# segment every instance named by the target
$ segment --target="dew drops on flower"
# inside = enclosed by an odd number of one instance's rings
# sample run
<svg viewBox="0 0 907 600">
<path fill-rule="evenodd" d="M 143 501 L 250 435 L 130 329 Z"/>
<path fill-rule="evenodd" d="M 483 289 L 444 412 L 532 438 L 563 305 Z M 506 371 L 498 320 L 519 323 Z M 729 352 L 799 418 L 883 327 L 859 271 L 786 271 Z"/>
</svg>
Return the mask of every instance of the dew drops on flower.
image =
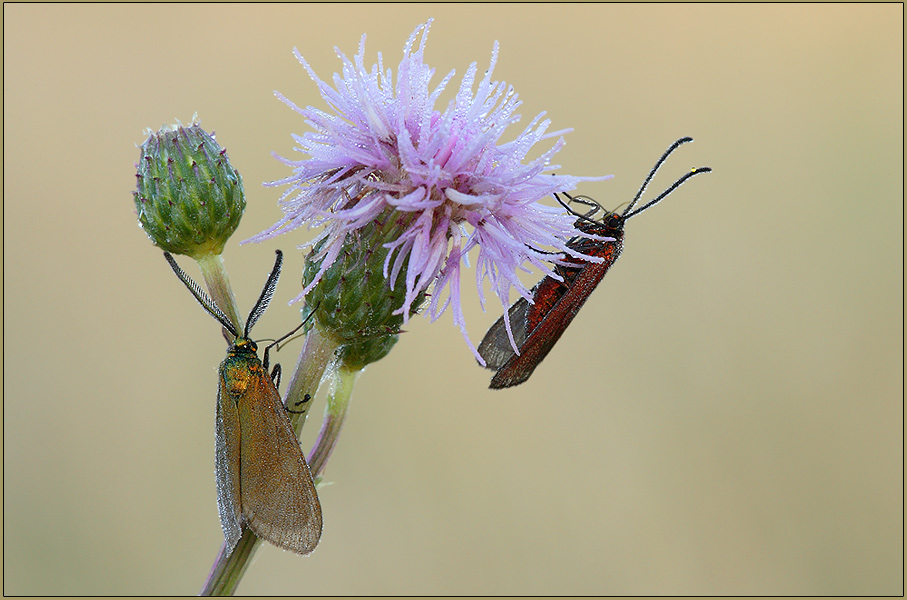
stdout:
<svg viewBox="0 0 907 600">
<path fill-rule="evenodd" d="M 575 218 L 561 208 L 540 203 L 546 196 L 574 189 L 579 181 L 605 180 L 611 176 L 581 177 L 553 173 L 561 166 L 550 164 L 570 129 L 548 132 L 550 120 L 539 114 L 512 141 L 501 141 L 506 129 L 521 120 L 515 111 L 521 103 L 511 85 L 492 80 L 499 45 L 494 43 L 489 67 L 476 86 L 477 64 L 469 65 L 455 95 L 442 112 L 434 107 L 455 74 L 452 70 L 431 88 L 434 71 L 422 60 L 431 20 L 418 26 L 408 39 L 396 75 L 384 66 L 381 52 L 369 68 L 365 62 L 365 34 L 352 61 L 337 48 L 343 73 L 333 75 L 332 84 L 320 78 L 295 48 L 294 53 L 315 83 L 328 108 L 300 107 L 277 92 L 276 96 L 304 117 L 311 130 L 293 137 L 302 159 L 275 157 L 294 170 L 291 176 L 265 185 L 288 186 L 278 202 L 285 215 L 271 227 L 246 241 L 260 242 L 303 226 L 324 228 L 315 239 L 299 247 L 320 245 L 317 259 L 322 261 L 319 273 L 296 300 L 302 299 L 341 251 L 347 237 L 370 222 L 391 212 L 399 216 L 400 234 L 384 246 L 390 249 L 383 265 L 384 275 L 392 281 L 405 263 L 406 295 L 398 311 L 408 318 L 410 306 L 420 292 L 431 291 L 428 313 L 433 322 L 450 306 L 456 323 L 476 357 L 482 362 L 467 334 L 461 304 L 461 271 L 470 250 L 477 248 L 475 269 L 480 301 L 484 309 L 483 283 L 486 279 L 505 310 L 510 303 L 510 287 L 529 300 L 531 296 L 516 274 L 532 265 L 548 276 L 558 277 L 547 264 L 559 261 L 552 252 L 579 256 L 565 245 L 572 236 L 583 235 L 574 226 Z M 538 142 L 556 138 L 554 144 L 524 164 L 527 156 Z"/>
</svg>

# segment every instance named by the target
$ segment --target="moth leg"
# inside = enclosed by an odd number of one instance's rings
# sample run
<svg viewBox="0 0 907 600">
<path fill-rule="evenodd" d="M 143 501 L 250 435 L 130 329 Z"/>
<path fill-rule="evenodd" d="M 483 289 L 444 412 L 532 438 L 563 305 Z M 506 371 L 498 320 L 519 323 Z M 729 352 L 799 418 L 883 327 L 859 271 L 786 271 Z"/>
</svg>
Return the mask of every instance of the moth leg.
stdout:
<svg viewBox="0 0 907 600">
<path fill-rule="evenodd" d="M 275 387 L 279 390 L 280 381 L 282 372 L 281 366 L 278 362 L 274 367 L 271 373 L 271 378 L 274 383 Z"/>
<path fill-rule="evenodd" d="M 290 413 L 295 414 L 303 414 L 307 412 L 308 406 L 312 398 L 309 393 L 305 393 L 303 399 L 296 402 L 295 407 L 303 406 L 302 410 L 294 410 L 287 406 L 285 406 L 285 410 Z"/>
</svg>

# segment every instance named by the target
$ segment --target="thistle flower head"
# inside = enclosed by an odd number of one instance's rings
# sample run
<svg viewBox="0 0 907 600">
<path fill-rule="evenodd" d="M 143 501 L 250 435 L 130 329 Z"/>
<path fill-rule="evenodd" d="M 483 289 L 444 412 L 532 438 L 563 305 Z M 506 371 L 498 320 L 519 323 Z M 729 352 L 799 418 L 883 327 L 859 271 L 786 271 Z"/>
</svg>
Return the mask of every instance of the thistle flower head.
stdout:
<svg viewBox="0 0 907 600">
<path fill-rule="evenodd" d="M 194 119 L 190 125 L 165 126 L 158 132 L 148 131 L 149 136 L 142 146 L 139 162 L 136 166 L 137 189 L 133 194 L 139 223 L 154 244 L 168 252 L 198 258 L 205 255 L 219 255 L 223 250 L 224 244 L 237 228 L 245 207 L 244 192 L 240 175 L 231 165 L 224 149 Z"/>
<path fill-rule="evenodd" d="M 516 274 L 530 264 L 555 277 L 547 262 L 557 262 L 557 253 L 575 254 L 566 247 L 567 238 L 580 234 L 574 227 L 574 217 L 538 201 L 556 192 L 569 191 L 581 180 L 598 179 L 552 174 L 551 158 L 565 145 L 561 135 L 569 130 L 547 132 L 550 122 L 540 114 L 512 141 L 501 142 L 505 130 L 521 118 L 515 112 L 520 103 L 511 85 L 491 80 L 499 48 L 495 42 L 490 65 L 476 87 L 477 67 L 474 62 L 465 72 L 455 96 L 441 112 L 434 105 L 455 74 L 452 70 L 434 88 L 429 84 L 435 72 L 422 60 L 430 21 L 417 27 L 406 42 L 396 75 L 384 67 L 380 52 L 376 65 L 365 66 L 365 35 L 352 61 L 337 49 L 343 67 L 330 84 L 319 77 L 296 50 L 296 56 L 312 77 L 329 109 L 300 108 L 278 93 L 278 97 L 305 118 L 314 131 L 294 136 L 298 151 L 308 156 L 298 160 L 276 157 L 294 170 L 292 176 L 265 185 L 289 185 L 279 202 L 285 216 L 270 228 L 247 241 L 261 241 L 306 225 L 325 227 L 310 244 L 315 249 L 310 257 L 318 266 L 300 297 L 311 291 L 342 254 L 348 241 L 371 223 L 381 223 L 382 271 L 385 286 L 404 285 L 395 313 L 407 321 L 426 293 L 430 293 L 429 314 L 433 321 L 448 307 L 474 353 L 466 333 L 460 298 L 461 269 L 470 250 L 477 247 L 476 277 L 483 306 L 482 283 L 486 279 L 505 307 L 512 286 L 524 297 L 532 298 Z M 556 141 L 538 156 L 527 160 L 536 143 L 557 137 Z M 387 223 L 397 228 L 389 238 Z"/>
</svg>

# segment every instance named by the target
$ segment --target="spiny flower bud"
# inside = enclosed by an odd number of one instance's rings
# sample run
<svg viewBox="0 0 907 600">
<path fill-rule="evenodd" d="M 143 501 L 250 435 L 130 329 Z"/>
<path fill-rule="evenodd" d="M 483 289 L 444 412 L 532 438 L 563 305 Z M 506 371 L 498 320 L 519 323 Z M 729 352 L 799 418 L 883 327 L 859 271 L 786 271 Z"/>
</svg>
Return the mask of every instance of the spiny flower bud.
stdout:
<svg viewBox="0 0 907 600">
<path fill-rule="evenodd" d="M 307 295 L 305 316 L 314 308 L 319 329 L 341 345 L 340 358 L 346 368 L 359 369 L 384 357 L 398 340 L 400 328 L 404 321 L 404 314 L 392 314 L 403 306 L 406 294 L 406 264 L 399 270 L 392 289 L 382 270 L 389 250 L 382 245 L 396 239 L 399 235 L 398 222 L 388 219 L 386 213 L 382 222 L 379 218 L 348 236 L 340 255 L 331 263 L 316 285 Z M 313 281 L 321 265 L 320 251 L 325 245 L 326 239 L 320 242 L 307 257 L 303 277 L 303 288 Z M 423 302 L 425 294 L 421 292 L 411 304 L 410 315 L 415 314 Z"/>
<path fill-rule="evenodd" d="M 187 255 L 196 259 L 204 255 L 222 253 L 225 242 L 237 228 L 245 207 L 244 193 L 240 174 L 231 166 L 225 150 L 220 147 L 212 136 L 195 123 L 188 126 L 165 126 L 158 132 L 152 133 L 142 146 L 140 161 L 137 167 L 137 189 L 133 195 L 140 225 L 155 245 L 170 253 Z"/>
</svg>

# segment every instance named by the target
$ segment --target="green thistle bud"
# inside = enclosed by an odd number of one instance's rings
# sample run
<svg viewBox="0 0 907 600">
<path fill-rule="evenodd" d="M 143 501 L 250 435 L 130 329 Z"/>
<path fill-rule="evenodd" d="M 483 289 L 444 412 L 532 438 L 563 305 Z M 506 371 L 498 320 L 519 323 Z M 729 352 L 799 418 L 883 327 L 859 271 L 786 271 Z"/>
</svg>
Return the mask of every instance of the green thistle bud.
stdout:
<svg viewBox="0 0 907 600">
<path fill-rule="evenodd" d="M 362 228 L 349 233 L 342 252 L 325 272 L 316 286 L 307 295 L 303 319 L 315 308 L 317 324 L 324 334 L 332 338 L 341 346 L 340 357 L 345 368 L 357 370 L 384 357 L 397 341 L 404 318 L 402 314 L 391 314 L 403 305 L 406 291 L 406 265 L 400 270 L 392 290 L 383 273 L 383 267 L 388 251 L 382 244 L 394 241 L 399 235 L 398 223 L 390 219 L 385 222 L 377 220 Z M 303 276 L 303 288 L 312 281 L 319 270 L 320 262 L 313 260 L 323 245 L 323 241 L 315 247 L 306 260 Z M 411 315 L 416 313 L 426 294 L 420 293 L 412 304 Z"/>
<path fill-rule="evenodd" d="M 181 126 L 164 127 L 158 132 L 152 133 L 142 146 L 137 173 L 137 190 L 133 193 L 139 223 L 155 245 L 170 253 L 187 255 L 196 259 L 201 256 L 222 253 L 225 242 L 237 228 L 245 207 L 244 192 L 240 175 L 231 165 L 226 153 L 211 136 L 196 123 L 187 127 Z"/>
</svg>

